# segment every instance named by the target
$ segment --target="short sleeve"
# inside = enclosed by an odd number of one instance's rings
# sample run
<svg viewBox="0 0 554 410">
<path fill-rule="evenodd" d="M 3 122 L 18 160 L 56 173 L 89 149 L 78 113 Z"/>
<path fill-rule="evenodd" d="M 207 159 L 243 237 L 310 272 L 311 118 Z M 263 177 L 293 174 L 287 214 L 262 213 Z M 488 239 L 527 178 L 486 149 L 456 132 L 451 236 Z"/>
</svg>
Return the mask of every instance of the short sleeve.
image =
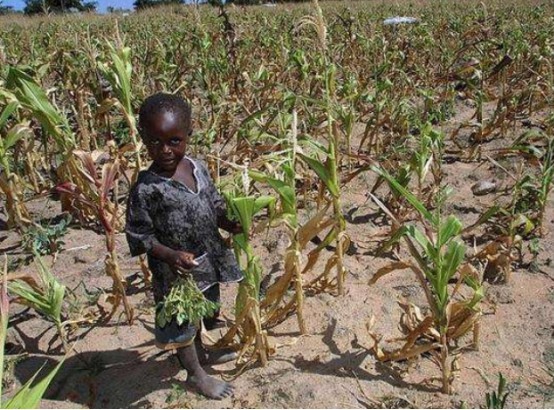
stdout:
<svg viewBox="0 0 554 410">
<path fill-rule="evenodd" d="M 208 171 L 204 163 L 199 162 L 202 174 L 205 179 L 206 183 L 206 188 L 208 196 L 212 203 L 216 213 L 217 217 L 223 217 L 226 213 L 226 203 L 222 196 L 218 192 Z"/>
<path fill-rule="evenodd" d="M 129 197 L 126 216 L 126 236 L 131 255 L 136 256 L 149 252 L 152 248 L 156 240 L 152 219 L 151 219 L 144 191 L 135 186 L 132 190 Z"/>
</svg>

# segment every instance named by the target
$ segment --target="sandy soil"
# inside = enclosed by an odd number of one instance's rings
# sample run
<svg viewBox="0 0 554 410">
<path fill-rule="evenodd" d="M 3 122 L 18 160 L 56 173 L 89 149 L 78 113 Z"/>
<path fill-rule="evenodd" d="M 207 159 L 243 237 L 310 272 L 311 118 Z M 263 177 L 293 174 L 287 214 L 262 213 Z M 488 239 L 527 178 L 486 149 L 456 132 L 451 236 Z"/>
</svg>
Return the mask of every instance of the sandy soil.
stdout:
<svg viewBox="0 0 554 410">
<path fill-rule="evenodd" d="M 348 272 L 345 297 L 322 294 L 306 298 L 305 311 L 309 333 L 300 337 L 294 315 L 269 332 L 278 349 L 266 368 L 249 368 L 234 380 L 236 396 L 219 402 L 204 399 L 185 385 L 186 375 L 172 355 L 158 350 L 153 344 L 152 296 L 143 281 L 137 261 L 129 255 L 124 235 L 118 235 L 117 242 L 121 266 L 130 283 L 130 298 L 136 310 L 136 319 L 131 326 L 121 314 L 107 323 L 77 328 L 71 335 L 74 350 L 47 392 L 44 407 L 146 408 L 153 407 L 218 407 L 325 408 L 436 407 L 483 407 L 486 393 L 496 387 L 498 372 L 502 372 L 509 384 L 508 406 L 513 407 L 554 407 L 554 383 L 546 368 L 554 368 L 554 268 L 551 263 L 554 245 L 553 210 L 550 206 L 545 220 L 546 236 L 542 239 L 537 271 L 517 266 L 509 284 L 487 284 L 487 294 L 483 306 L 480 349 L 467 351 L 461 358 L 461 369 L 454 384 L 455 392 L 450 396 L 440 393 L 438 384 L 423 382 L 439 374 L 438 368 L 425 356 L 411 365 L 379 363 L 371 353 L 372 341 L 365 327 L 371 316 L 376 316 L 375 330 L 388 338 L 399 335 L 398 324 L 401 311 L 397 302 L 402 299 L 424 306 L 423 294 L 412 273 L 405 271 L 391 273 L 370 287 L 367 283 L 377 269 L 389 261 L 374 255 L 381 233 L 387 229 L 377 216 L 377 208 L 366 196 L 375 178 L 367 172 L 344 188 L 344 211 L 348 218 L 347 230 L 355 245 L 345 262 Z M 108 291 L 112 284 L 103 271 L 105 248 L 102 236 L 90 231 L 72 228 L 65 237 L 65 249 L 56 258 L 46 257 L 56 275 L 84 301 L 84 286 L 90 293 Z M 8 353 L 27 352 L 15 366 L 13 386 L 26 379 L 46 362 L 62 358 L 60 342 L 55 339 L 55 330 L 31 311 L 13 305 Z M 468 224 L 473 223 L 495 198 L 495 194 L 475 198 L 470 188 L 476 181 L 493 178 L 505 180 L 506 176 L 487 161 L 455 161 L 444 164 L 446 181 L 456 189 L 447 209 Z M 256 251 L 261 255 L 266 271 L 278 276 L 286 240 L 274 233 L 269 237 L 260 236 L 255 239 Z M 28 203 L 35 216 L 46 218 L 59 214 L 60 203 L 42 198 Z M 17 256 L 21 250 L 15 232 L 0 232 L 0 252 Z M 211 373 L 231 377 L 237 371 L 232 363 L 209 368 Z M 224 286 L 223 307 L 230 313 L 236 286 Z M 17 267 L 16 272 L 33 272 L 33 264 Z M 455 126 L 455 119 L 443 129 L 448 132 Z"/>
</svg>

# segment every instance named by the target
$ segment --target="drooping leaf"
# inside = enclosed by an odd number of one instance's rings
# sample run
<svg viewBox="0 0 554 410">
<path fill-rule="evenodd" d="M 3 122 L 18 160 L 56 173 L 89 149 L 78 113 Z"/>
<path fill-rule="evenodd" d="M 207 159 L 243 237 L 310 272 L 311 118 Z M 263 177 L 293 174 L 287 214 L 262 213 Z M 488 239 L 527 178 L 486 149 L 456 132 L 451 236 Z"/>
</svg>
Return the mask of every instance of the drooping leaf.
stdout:
<svg viewBox="0 0 554 410">
<path fill-rule="evenodd" d="M 399 191 L 402 195 L 424 218 L 434 226 L 437 226 L 438 222 L 436 216 L 429 212 L 421 201 L 419 201 L 415 195 L 410 192 L 404 187 L 399 184 L 390 174 L 383 169 L 372 165 L 371 169 L 379 175 L 386 179 L 395 189 Z"/>
</svg>

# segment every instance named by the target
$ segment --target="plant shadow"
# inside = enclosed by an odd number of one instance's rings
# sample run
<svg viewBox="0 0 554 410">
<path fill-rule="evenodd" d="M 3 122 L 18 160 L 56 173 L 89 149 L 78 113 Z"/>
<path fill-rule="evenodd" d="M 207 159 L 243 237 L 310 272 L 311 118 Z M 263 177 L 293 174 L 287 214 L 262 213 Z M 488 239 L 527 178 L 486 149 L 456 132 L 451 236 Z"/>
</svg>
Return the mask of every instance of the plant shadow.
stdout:
<svg viewBox="0 0 554 410">
<path fill-rule="evenodd" d="M 44 395 L 45 399 L 66 401 L 91 408 L 136 408 L 151 407 L 147 396 L 154 391 L 166 389 L 171 389 L 172 385 L 184 379 L 184 371 L 180 367 L 175 357 L 168 352 L 160 351 L 153 346 L 145 349 L 143 345 L 133 347 L 141 350 L 123 349 L 119 348 L 111 350 L 79 352 L 66 359 L 63 365 Z M 58 363 L 50 356 L 33 356 L 17 365 L 15 375 L 18 380 L 26 381 L 36 372 L 42 368 L 39 379 L 48 373 Z M 181 378 L 174 379 L 182 372 Z"/>
<path fill-rule="evenodd" d="M 350 343 L 353 350 L 345 352 L 341 351 L 335 340 L 334 336 L 337 326 L 337 319 L 332 319 L 327 328 L 323 333 L 323 337 L 322 341 L 328 346 L 330 351 L 333 355 L 338 356 L 326 362 L 322 362 L 319 358 L 308 360 L 301 355 L 291 358 L 282 358 L 278 359 L 289 363 L 302 372 L 341 377 L 369 381 L 382 381 L 393 386 L 400 388 L 407 388 L 427 392 L 435 392 L 438 390 L 430 386 L 422 385 L 415 383 L 409 383 L 402 379 L 399 371 L 389 364 L 375 361 L 375 374 L 363 368 L 363 362 L 373 353 L 365 347 L 361 345 L 356 336 Z"/>
</svg>

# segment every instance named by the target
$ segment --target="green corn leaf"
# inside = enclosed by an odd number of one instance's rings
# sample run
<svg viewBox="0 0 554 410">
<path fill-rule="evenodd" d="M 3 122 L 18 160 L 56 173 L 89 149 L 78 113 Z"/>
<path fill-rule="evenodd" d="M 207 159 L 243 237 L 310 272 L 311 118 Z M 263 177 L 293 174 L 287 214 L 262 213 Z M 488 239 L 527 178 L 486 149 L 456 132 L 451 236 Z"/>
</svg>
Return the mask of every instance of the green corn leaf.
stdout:
<svg viewBox="0 0 554 410">
<path fill-rule="evenodd" d="M 332 174 L 327 168 L 324 164 L 317 159 L 310 157 L 304 154 L 298 154 L 318 176 L 325 185 L 331 194 L 335 198 L 339 196 L 339 188 L 337 184 L 333 180 Z"/>
<path fill-rule="evenodd" d="M 386 179 L 389 184 L 393 186 L 397 191 L 399 191 L 404 198 L 429 222 L 435 227 L 438 225 L 438 221 L 436 217 L 426 209 L 423 203 L 417 199 L 417 197 L 410 192 L 404 187 L 399 184 L 390 174 L 381 168 L 372 165 L 371 169 L 379 175 Z"/>
<path fill-rule="evenodd" d="M 27 108 L 35 108 L 49 118 L 56 118 L 59 114 L 51 104 L 47 98 L 46 94 L 42 88 L 37 84 L 33 78 L 23 71 L 12 66 L 9 70 L 6 84 L 8 89 L 12 90 L 21 103 L 27 106 Z"/>
<path fill-rule="evenodd" d="M 51 382 L 65 361 L 64 357 L 49 374 L 32 387 L 31 386 L 40 372 L 40 370 L 32 376 L 30 380 L 25 383 L 17 393 L 6 403 L 2 403 L 2 407 L 8 409 L 25 409 L 38 408 L 45 392 Z"/>
<path fill-rule="evenodd" d="M 117 50 L 111 43 L 107 42 L 107 45 L 110 51 L 109 54 L 111 64 L 105 63 L 99 63 L 98 67 L 112 87 L 127 114 L 132 116 L 132 102 L 131 79 L 132 74 L 131 51 L 129 47 L 123 47 Z"/>
<path fill-rule="evenodd" d="M 66 287 L 59 282 L 50 271 L 43 262 L 41 258 L 36 255 L 37 267 L 41 285 L 41 289 L 35 289 L 25 282 L 20 280 L 11 281 L 8 286 L 10 291 L 23 299 L 23 303 L 42 314 L 48 319 L 57 324 L 62 322 L 61 313 Z"/>
<path fill-rule="evenodd" d="M 27 283 L 20 280 L 14 280 L 9 283 L 8 288 L 10 292 L 15 294 L 24 300 L 24 303 L 37 311 L 46 315 L 49 310 L 50 305 L 44 296 L 29 285 Z"/>
<path fill-rule="evenodd" d="M 244 197 L 230 198 L 229 200 L 233 213 L 242 225 L 244 233 L 248 234 L 252 225 L 253 218 L 258 212 L 267 207 L 272 208 L 276 199 L 270 196 L 256 197 L 250 196 L 248 197 Z"/>
<path fill-rule="evenodd" d="M 296 219 L 296 194 L 294 188 L 287 184 L 283 181 L 275 178 L 270 177 L 260 172 L 250 170 L 249 175 L 253 180 L 266 183 L 272 187 L 278 194 L 281 200 L 283 207 L 283 212 L 294 216 L 294 219 Z"/>
<path fill-rule="evenodd" d="M 433 260 L 437 260 L 438 256 L 437 250 L 435 248 L 433 243 L 418 229 L 412 225 L 408 225 L 406 231 L 407 235 L 414 239 L 423 249 L 427 255 Z"/>
<path fill-rule="evenodd" d="M 6 85 L 9 90 L 11 90 L 18 101 L 24 108 L 32 112 L 44 128 L 55 140 L 58 146 L 65 151 L 75 147 L 76 142 L 65 117 L 52 105 L 43 89 L 37 84 L 33 78 L 21 70 L 14 67 L 10 67 L 8 74 Z"/>
<path fill-rule="evenodd" d="M 302 143 L 303 145 L 307 145 L 311 147 L 317 151 L 329 157 L 334 155 L 334 151 L 330 150 L 324 145 L 316 140 L 312 138 L 299 138 L 299 143 Z"/>
<path fill-rule="evenodd" d="M 17 143 L 30 129 L 26 126 L 20 124 L 15 126 L 8 131 L 6 136 L 3 142 L 3 151 L 5 152 Z"/>
<path fill-rule="evenodd" d="M 462 223 L 454 215 L 450 215 L 445 222 L 441 225 L 438 239 L 437 248 L 439 249 L 445 244 L 460 233 L 462 229 Z"/>
<path fill-rule="evenodd" d="M 40 372 L 42 368 L 36 373 L 21 388 L 13 397 L 6 402 L 2 402 L 0 407 L 10 409 L 21 409 L 38 408 L 43 395 L 52 380 L 59 370 L 67 356 L 58 363 L 58 364 L 48 375 L 32 387 L 31 386 Z M 4 353 L 4 346 L 7 332 L 9 309 L 9 299 L 7 293 L 7 258 L 4 269 L 4 275 L 2 286 L 0 293 L 0 308 L 1 312 L 0 343 L 0 377 L 3 373 Z"/>
<path fill-rule="evenodd" d="M 276 201 L 274 197 L 270 196 L 261 196 L 256 198 L 254 205 L 254 211 L 253 216 L 254 216 L 260 211 L 263 209 L 268 208 L 271 215 L 273 212 L 274 206 Z"/>
<path fill-rule="evenodd" d="M 255 197 L 242 197 L 240 198 L 232 198 L 231 203 L 233 213 L 237 218 L 242 226 L 244 233 L 248 233 L 251 227 L 254 207 Z"/>
<path fill-rule="evenodd" d="M 407 234 L 408 228 L 407 226 L 403 225 L 400 228 L 395 231 L 393 235 L 380 246 L 375 253 L 378 256 L 382 255 L 382 253 L 389 249 L 394 245 L 398 243 L 403 236 Z"/>
<path fill-rule="evenodd" d="M 1 115 L 0 116 L 0 128 L 4 127 L 5 124 L 9 118 L 14 112 L 18 107 L 19 104 L 16 102 L 10 102 L 4 109 Z"/>
<path fill-rule="evenodd" d="M 465 254 L 465 246 L 461 243 L 457 241 L 450 242 L 444 257 L 443 271 L 441 274 L 443 280 L 441 285 L 447 286 L 449 279 L 455 274 L 464 258 Z"/>
</svg>

